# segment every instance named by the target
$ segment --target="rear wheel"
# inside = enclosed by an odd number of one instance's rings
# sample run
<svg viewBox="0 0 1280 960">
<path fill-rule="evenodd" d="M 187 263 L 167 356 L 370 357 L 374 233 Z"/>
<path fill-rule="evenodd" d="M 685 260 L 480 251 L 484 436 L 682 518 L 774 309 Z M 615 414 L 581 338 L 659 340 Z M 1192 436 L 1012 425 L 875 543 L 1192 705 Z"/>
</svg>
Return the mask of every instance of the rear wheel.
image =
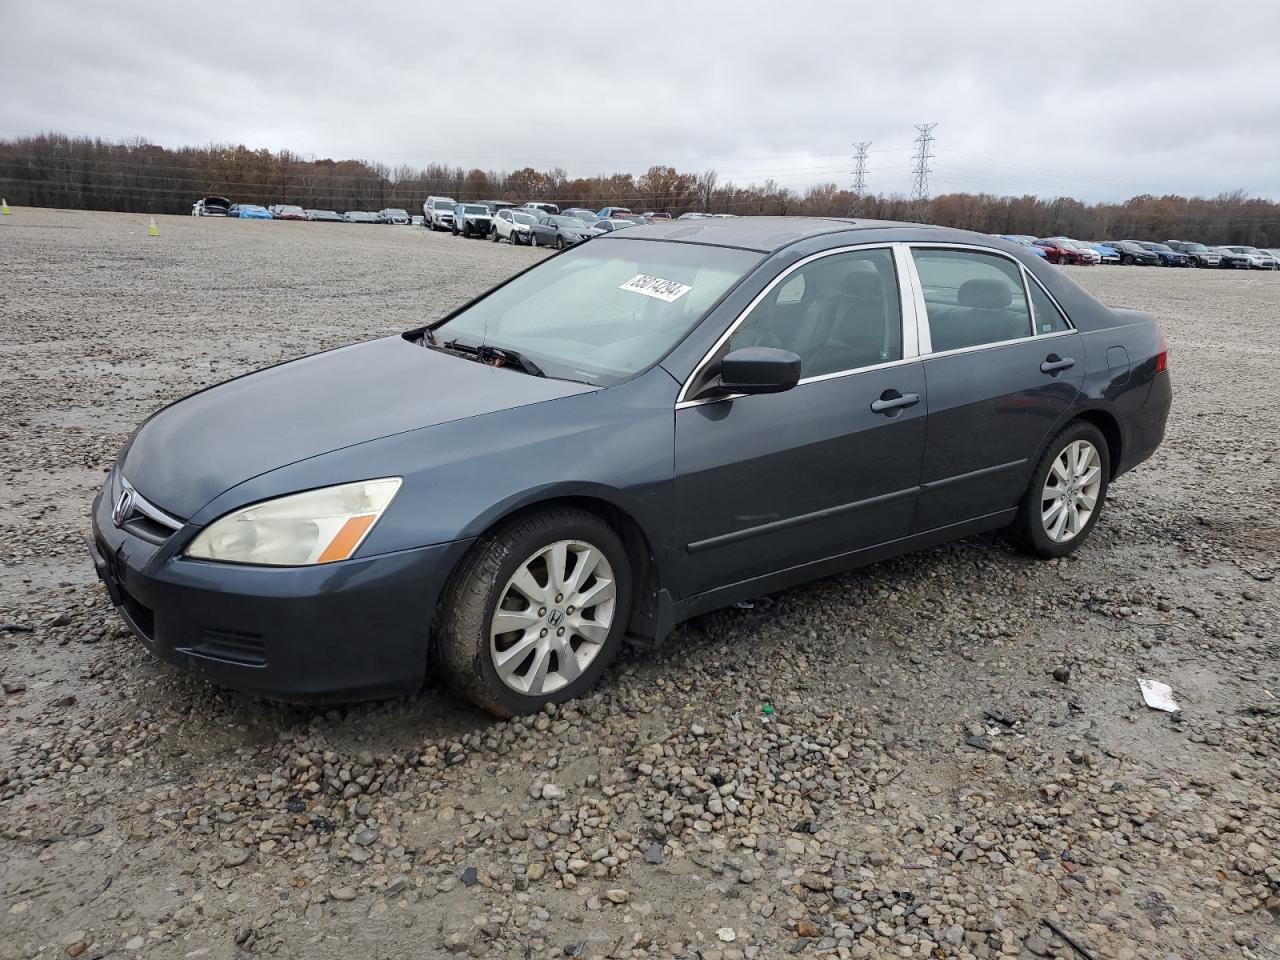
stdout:
<svg viewBox="0 0 1280 960">
<path fill-rule="evenodd" d="M 630 569 L 626 551 L 614 531 L 594 515 L 574 508 L 556 508 L 529 515 L 503 527 L 480 541 L 455 575 L 443 598 L 438 636 L 441 662 L 452 685 L 476 704 L 502 717 L 533 712 L 545 705 L 579 697 L 595 685 L 620 648 L 630 607 Z"/>
<path fill-rule="evenodd" d="M 531 232 L 529 242 L 532 247 L 536 247 L 539 245 L 537 235 Z"/>
<path fill-rule="evenodd" d="M 557 235 L 555 246 L 556 250 L 563 250 L 565 247 L 565 243 L 563 235 Z"/>
<path fill-rule="evenodd" d="M 490 232 L 490 240 L 496 243 L 500 240 L 496 227 L 493 227 Z"/>
<path fill-rule="evenodd" d="M 1097 427 L 1085 421 L 1075 421 L 1063 429 L 1053 440 L 1037 465 L 1012 526 L 1013 538 L 1024 550 L 1045 558 L 1063 557 L 1073 552 L 1092 530 L 1101 513 L 1109 484 L 1110 470 L 1109 452 L 1105 438 Z"/>
</svg>

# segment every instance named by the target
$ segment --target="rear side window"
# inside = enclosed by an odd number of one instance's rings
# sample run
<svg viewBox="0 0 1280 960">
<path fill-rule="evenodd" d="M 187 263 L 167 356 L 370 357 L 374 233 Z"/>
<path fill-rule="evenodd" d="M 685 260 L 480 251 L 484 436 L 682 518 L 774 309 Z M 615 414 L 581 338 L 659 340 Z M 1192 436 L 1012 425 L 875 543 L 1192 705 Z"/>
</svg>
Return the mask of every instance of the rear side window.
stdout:
<svg viewBox="0 0 1280 960">
<path fill-rule="evenodd" d="M 1071 328 L 1065 317 L 1039 285 L 1032 279 L 1028 284 L 1031 294 L 1031 303 L 1034 316 L 1035 330 L 1037 334 L 1047 334 L 1065 331 Z"/>
<path fill-rule="evenodd" d="M 1002 256 L 962 250 L 913 249 L 912 253 L 923 290 L 933 352 L 940 352 L 1029 337 L 1032 332 L 1031 319 L 1019 266 Z"/>
<path fill-rule="evenodd" d="M 791 351 L 801 357 L 801 376 L 805 378 L 857 369 L 902 358 L 901 316 L 898 282 L 891 251 L 876 249 L 829 255 L 802 266 L 772 290 L 753 310 L 730 339 L 728 350 L 751 346 L 775 347 Z"/>
</svg>

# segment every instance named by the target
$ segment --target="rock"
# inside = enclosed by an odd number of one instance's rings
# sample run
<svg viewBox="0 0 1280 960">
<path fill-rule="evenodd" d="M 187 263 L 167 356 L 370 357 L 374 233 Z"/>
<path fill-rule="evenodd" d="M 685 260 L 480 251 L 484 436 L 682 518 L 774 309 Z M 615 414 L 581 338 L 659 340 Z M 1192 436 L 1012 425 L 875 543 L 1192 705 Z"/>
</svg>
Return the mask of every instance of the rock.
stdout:
<svg viewBox="0 0 1280 960">
<path fill-rule="evenodd" d="M 464 886 L 470 887 L 475 885 L 478 881 L 478 875 L 477 868 L 473 866 L 464 869 L 461 875 L 461 881 Z"/>
<path fill-rule="evenodd" d="M 354 901 L 357 896 L 355 889 L 349 886 L 333 886 L 329 892 L 330 897 L 335 900 L 346 902 Z"/>
<path fill-rule="evenodd" d="M 1069 683 L 1071 676 L 1071 670 L 1069 666 L 1063 665 L 1059 665 L 1053 669 L 1052 674 L 1053 679 L 1058 682 L 1064 684 Z"/>
<path fill-rule="evenodd" d="M 138 951 L 144 946 L 145 942 L 144 937 L 137 935 L 128 940 L 125 944 L 125 950 L 130 951 Z"/>
<path fill-rule="evenodd" d="M 226 851 L 223 855 L 221 863 L 224 868 L 234 868 L 242 865 L 248 861 L 252 855 L 250 849 L 243 847 L 239 847 Z"/>
<path fill-rule="evenodd" d="M 614 888 L 606 891 L 605 895 L 608 900 L 612 903 L 619 905 L 627 903 L 630 898 L 629 892 L 624 889 L 618 888 Z"/>
<path fill-rule="evenodd" d="M 557 801 L 563 799 L 566 795 L 565 791 L 554 784 L 548 783 L 543 785 L 541 792 L 542 799 L 550 801 Z"/>
<path fill-rule="evenodd" d="M 730 927 L 723 927 L 716 931 L 718 939 L 727 943 L 736 941 L 737 936 L 735 930 Z"/>
</svg>

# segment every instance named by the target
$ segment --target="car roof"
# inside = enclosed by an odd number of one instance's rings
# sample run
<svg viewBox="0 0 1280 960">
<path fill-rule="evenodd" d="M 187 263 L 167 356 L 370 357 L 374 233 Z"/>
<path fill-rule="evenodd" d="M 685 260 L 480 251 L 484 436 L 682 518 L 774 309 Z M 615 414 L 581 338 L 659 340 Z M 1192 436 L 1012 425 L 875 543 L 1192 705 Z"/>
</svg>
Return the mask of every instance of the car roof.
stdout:
<svg viewBox="0 0 1280 960">
<path fill-rule="evenodd" d="M 727 246 L 767 253 L 772 253 L 795 242 L 826 234 L 843 233 L 855 230 L 894 228 L 929 233 L 931 238 L 939 241 L 972 242 L 975 236 L 990 237 L 956 229 L 896 221 L 842 218 L 764 216 L 747 216 L 728 218 L 710 218 L 646 224 L 643 235 L 645 239 Z"/>
</svg>

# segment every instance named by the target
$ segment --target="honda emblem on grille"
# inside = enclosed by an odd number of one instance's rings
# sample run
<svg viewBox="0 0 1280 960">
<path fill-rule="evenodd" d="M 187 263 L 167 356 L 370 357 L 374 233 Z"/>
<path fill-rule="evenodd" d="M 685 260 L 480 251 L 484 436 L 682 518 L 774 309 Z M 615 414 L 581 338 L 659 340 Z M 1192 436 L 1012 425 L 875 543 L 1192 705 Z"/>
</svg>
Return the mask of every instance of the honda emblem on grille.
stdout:
<svg viewBox="0 0 1280 960">
<path fill-rule="evenodd" d="M 120 494 L 113 507 L 112 514 L 113 521 L 117 527 L 121 526 L 125 520 L 129 517 L 132 512 L 133 506 L 133 492 L 127 489 Z"/>
</svg>

